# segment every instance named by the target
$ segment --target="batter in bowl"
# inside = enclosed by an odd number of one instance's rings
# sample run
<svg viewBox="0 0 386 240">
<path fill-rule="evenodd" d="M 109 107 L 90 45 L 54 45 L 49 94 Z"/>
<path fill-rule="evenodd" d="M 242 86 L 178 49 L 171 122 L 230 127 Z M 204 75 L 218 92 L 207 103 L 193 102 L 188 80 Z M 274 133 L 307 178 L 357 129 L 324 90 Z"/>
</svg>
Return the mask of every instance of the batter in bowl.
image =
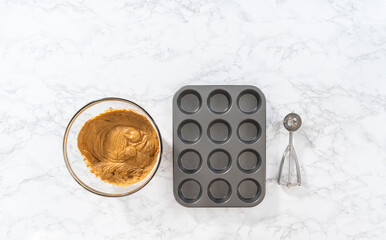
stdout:
<svg viewBox="0 0 386 240">
<path fill-rule="evenodd" d="M 77 145 L 87 165 L 95 175 L 107 182 L 117 185 L 125 186 L 133 184 L 142 180 L 149 174 L 157 161 L 160 149 L 158 136 L 155 129 L 145 116 L 139 114 L 133 110 L 117 109 L 110 109 L 105 112 L 88 120 L 83 126 L 80 131 L 77 138 Z"/>
</svg>

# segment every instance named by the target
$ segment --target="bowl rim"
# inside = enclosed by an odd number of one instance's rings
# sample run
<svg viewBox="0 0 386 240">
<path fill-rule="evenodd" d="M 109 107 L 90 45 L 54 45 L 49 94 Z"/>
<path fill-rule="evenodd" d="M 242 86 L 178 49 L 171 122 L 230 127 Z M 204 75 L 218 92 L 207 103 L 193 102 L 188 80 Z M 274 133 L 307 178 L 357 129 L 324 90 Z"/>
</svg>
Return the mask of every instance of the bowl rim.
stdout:
<svg viewBox="0 0 386 240">
<path fill-rule="evenodd" d="M 158 170 L 160 164 L 162 159 L 162 153 L 163 149 L 162 140 L 161 134 L 158 127 L 156 123 L 149 113 L 143 108 L 139 105 L 132 101 L 123 98 L 113 97 L 107 97 L 101 99 L 95 100 L 88 103 L 78 110 L 71 119 L 68 124 L 65 131 L 63 139 L 63 145 L 62 147 L 64 160 L 67 168 L 74 180 L 85 189 L 93 193 L 101 196 L 110 197 L 121 197 L 130 195 L 138 191 L 147 185 L 153 178 Z M 150 178 L 140 186 L 130 191 L 124 193 L 116 194 L 112 194 L 99 191 L 89 186 L 80 180 L 77 175 L 73 171 L 68 159 L 67 150 L 67 141 L 70 130 L 74 122 L 77 118 L 81 114 L 87 109 L 92 106 L 105 101 L 119 101 L 127 103 L 134 105 L 143 111 L 152 122 L 156 130 L 157 134 L 159 138 L 160 149 L 159 154 L 159 159 L 154 172 Z"/>
</svg>

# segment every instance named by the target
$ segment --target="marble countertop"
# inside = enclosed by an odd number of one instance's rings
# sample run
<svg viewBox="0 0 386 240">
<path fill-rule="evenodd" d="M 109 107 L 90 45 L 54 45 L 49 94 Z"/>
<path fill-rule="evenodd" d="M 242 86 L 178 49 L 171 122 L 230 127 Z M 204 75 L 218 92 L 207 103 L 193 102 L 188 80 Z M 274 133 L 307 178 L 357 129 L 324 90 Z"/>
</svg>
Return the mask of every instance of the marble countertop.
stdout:
<svg viewBox="0 0 386 240">
<path fill-rule="evenodd" d="M 386 17 L 386 2 L 381 0 L 359 1 L 251 1 L 164 1 L 122 0 L 114 1 L 64 0 L 8 1 L 0 1 L 0 239 L 268 239 L 384 239 L 386 235 Z M 173 198 L 172 179 L 172 98 L 177 89 L 188 84 L 251 84 L 261 88 L 267 99 L 267 192 L 264 202 L 253 208 L 192 209 L 181 206 Z M 62 143 L 65 127 L 76 111 L 88 102 L 108 96 L 125 98 L 141 104 L 155 118 L 163 137 L 164 148 L 163 159 L 155 177 L 145 188 L 131 196 L 119 198 L 105 198 L 86 191 L 73 180 L 65 166 L 62 153 Z M 281 123 L 284 116 L 293 110 L 303 116 L 303 126 L 295 135 L 295 142 L 303 176 L 303 186 L 289 189 L 276 184 L 279 161 L 288 141 L 288 134 Z"/>
</svg>

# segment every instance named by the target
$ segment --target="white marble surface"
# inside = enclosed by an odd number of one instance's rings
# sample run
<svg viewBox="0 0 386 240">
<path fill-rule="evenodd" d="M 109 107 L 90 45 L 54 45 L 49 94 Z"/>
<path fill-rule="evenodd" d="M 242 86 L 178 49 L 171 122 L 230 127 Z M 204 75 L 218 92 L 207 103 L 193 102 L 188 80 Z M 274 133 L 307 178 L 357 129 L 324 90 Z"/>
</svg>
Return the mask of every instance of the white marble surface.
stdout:
<svg viewBox="0 0 386 240">
<path fill-rule="evenodd" d="M 0 239 L 369 239 L 384 239 L 386 235 L 386 28 L 386 2 L 382 0 L 356 1 L 291 1 L 287 0 L 265 1 L 196 1 L 120 0 L 116 1 L 64 0 L 3 1 L 0 6 Z M 267 196 L 260 206 L 246 209 L 193 209 L 182 207 L 174 200 L 172 192 L 171 101 L 175 91 L 185 84 L 225 84 L 252 84 L 262 89 L 267 96 Z M 164 154 L 160 169 L 149 185 L 134 195 L 121 198 L 105 198 L 87 192 L 74 181 L 66 169 L 62 155 L 62 139 L 66 125 L 76 111 L 90 101 L 108 96 L 127 98 L 141 104 L 153 115 L 163 134 Z M 304 124 L 295 139 L 304 180 L 303 187 L 288 189 L 276 185 L 278 164 L 287 142 L 287 133 L 281 125 L 282 118 L 293 110 L 303 116 Z"/>
</svg>

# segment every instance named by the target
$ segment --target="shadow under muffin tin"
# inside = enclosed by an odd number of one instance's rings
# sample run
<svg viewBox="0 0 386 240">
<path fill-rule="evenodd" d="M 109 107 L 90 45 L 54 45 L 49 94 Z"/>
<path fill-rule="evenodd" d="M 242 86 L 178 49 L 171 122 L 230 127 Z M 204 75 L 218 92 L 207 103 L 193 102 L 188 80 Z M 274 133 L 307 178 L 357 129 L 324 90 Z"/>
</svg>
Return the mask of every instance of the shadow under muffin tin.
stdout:
<svg viewBox="0 0 386 240">
<path fill-rule="evenodd" d="M 266 162 L 266 103 L 264 95 L 259 89 L 253 86 L 235 85 L 198 85 L 183 87 L 175 93 L 173 100 L 173 185 L 175 198 L 181 205 L 189 207 L 250 207 L 255 206 L 261 202 L 265 196 Z"/>
</svg>

